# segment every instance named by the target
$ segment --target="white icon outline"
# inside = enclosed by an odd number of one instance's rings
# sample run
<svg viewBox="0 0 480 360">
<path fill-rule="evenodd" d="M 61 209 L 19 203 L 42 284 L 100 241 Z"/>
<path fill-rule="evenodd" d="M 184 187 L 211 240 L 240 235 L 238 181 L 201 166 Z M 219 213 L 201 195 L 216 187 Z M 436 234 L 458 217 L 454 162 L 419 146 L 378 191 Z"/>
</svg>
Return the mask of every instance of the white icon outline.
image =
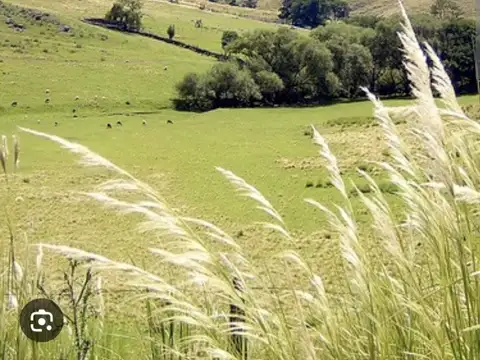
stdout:
<svg viewBox="0 0 480 360">
<path fill-rule="evenodd" d="M 31 313 L 30 318 L 30 327 L 31 331 L 36 332 L 42 332 L 45 330 L 50 331 L 53 329 L 51 324 L 53 324 L 53 315 L 51 312 L 47 311 L 44 309 L 39 309 L 39 310 Z M 49 319 L 49 324 L 47 325 L 46 317 L 50 318 Z M 39 327 L 37 328 L 36 326 L 38 323 Z"/>
</svg>

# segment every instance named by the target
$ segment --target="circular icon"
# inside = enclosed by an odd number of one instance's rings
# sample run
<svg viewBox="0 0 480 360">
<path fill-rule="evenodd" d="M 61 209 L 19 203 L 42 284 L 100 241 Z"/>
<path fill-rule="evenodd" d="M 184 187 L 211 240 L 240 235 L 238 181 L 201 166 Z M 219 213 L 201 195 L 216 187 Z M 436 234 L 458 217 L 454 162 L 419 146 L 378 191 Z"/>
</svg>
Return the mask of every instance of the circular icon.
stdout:
<svg viewBox="0 0 480 360">
<path fill-rule="evenodd" d="M 35 299 L 26 304 L 22 310 L 20 316 L 20 325 L 23 332 L 29 339 L 38 342 L 47 342 L 56 338 L 63 328 L 64 322 L 64 316 L 61 310 L 56 303 L 48 299 Z"/>
</svg>

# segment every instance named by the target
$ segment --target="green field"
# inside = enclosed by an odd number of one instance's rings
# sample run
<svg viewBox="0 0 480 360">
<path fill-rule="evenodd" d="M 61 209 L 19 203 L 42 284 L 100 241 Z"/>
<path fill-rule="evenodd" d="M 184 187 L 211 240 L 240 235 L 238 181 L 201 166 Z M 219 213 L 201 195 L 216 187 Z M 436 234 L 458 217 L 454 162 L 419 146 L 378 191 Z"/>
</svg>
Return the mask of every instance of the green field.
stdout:
<svg viewBox="0 0 480 360">
<path fill-rule="evenodd" d="M 155 258 L 146 255 L 149 247 L 161 247 L 161 239 L 154 235 L 139 235 L 135 228 L 137 216 L 119 216 L 98 204 L 79 195 L 73 191 L 90 191 L 113 175 L 102 169 L 85 168 L 76 163 L 77 158 L 51 142 L 17 131 L 19 126 L 57 135 L 90 148 L 159 190 L 171 206 L 183 214 L 211 221 L 234 236 L 252 260 L 261 264 L 271 264 L 272 273 L 282 284 L 283 265 L 271 257 L 282 249 L 296 249 L 324 277 L 327 289 L 335 289 L 339 257 L 324 216 L 303 201 L 308 197 L 329 205 L 342 200 L 327 182 L 327 171 L 307 131 L 312 123 L 329 143 L 346 178 L 361 186 L 362 182 L 356 172 L 357 167 L 365 169 L 387 187 L 389 182 L 367 162 L 386 159 L 382 130 L 373 123 L 371 102 L 362 102 L 310 108 L 222 109 L 200 114 L 173 111 L 169 102 L 175 95 L 175 85 L 187 72 L 208 70 L 215 60 L 158 41 L 102 29 L 79 22 L 82 17 L 103 15 L 110 6 L 110 1 L 83 1 L 17 0 L 15 4 L 53 13 L 64 23 L 72 27 L 71 32 L 62 32 L 54 25 L 12 16 L 27 27 L 24 32 L 14 32 L 0 17 L 0 135 L 18 134 L 21 142 L 20 168 L 8 190 L 4 179 L 0 181 L 0 204 L 7 203 L 7 196 L 12 196 L 8 206 L 18 237 L 27 237 L 29 243 L 43 242 L 73 246 L 121 261 L 145 262 L 148 269 L 156 267 Z M 220 52 L 221 33 L 229 28 L 245 30 L 276 25 L 157 2 L 147 2 L 145 24 L 149 30 L 163 34 L 170 23 L 176 23 L 177 40 Z M 231 186 L 214 167 L 227 168 L 255 186 L 268 198 L 284 218 L 287 227 L 298 240 L 289 243 L 254 223 L 266 219 L 251 200 L 238 198 Z M 352 200 L 360 220 L 367 220 L 367 216 L 358 199 Z M 192 22 L 201 17 L 206 28 L 196 29 Z M 471 104 L 477 102 L 477 97 L 463 97 L 460 103 Z M 8 236 L 0 236 L 0 247 L 7 248 Z M 404 100 L 387 101 L 391 105 L 405 105 Z M 18 252 L 25 252 L 24 242 L 17 243 Z M 57 263 L 51 263 L 51 271 L 57 270 Z M 395 195 L 385 195 L 395 203 Z M 106 123 L 112 123 L 113 129 L 106 129 Z M 119 120 L 124 126 L 115 126 Z"/>
</svg>

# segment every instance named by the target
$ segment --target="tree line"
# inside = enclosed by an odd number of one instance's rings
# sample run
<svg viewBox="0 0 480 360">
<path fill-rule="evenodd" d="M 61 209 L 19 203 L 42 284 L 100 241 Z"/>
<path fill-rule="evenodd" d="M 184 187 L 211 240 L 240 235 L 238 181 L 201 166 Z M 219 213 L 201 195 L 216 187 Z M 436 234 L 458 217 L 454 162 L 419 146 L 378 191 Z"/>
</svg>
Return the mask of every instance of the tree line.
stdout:
<svg viewBox="0 0 480 360">
<path fill-rule="evenodd" d="M 308 28 L 314 28 L 332 21 L 344 19 L 348 18 L 350 14 L 350 8 L 347 0 L 282 0 L 282 4 L 279 13 L 279 18 L 285 22 L 299 27 Z M 430 8 L 430 13 L 434 16 L 441 19 L 452 18 L 460 18 L 463 14 L 457 2 L 461 0 L 434 0 Z"/>
<path fill-rule="evenodd" d="M 283 105 L 320 104 L 342 99 L 353 99 L 363 96 L 358 87 L 366 86 L 380 96 L 398 97 L 410 95 L 409 81 L 402 63 L 403 58 L 400 41 L 397 34 L 401 27 L 401 17 L 380 18 L 372 16 L 359 16 L 341 20 L 331 21 L 312 30 L 308 35 L 283 27 L 276 30 L 257 29 L 240 35 L 231 31 L 225 32 L 222 38 L 222 46 L 228 55 L 243 60 L 218 63 L 204 74 L 189 73 L 177 85 L 178 98 L 173 101 L 178 109 L 204 111 L 220 107 L 241 107 Z M 411 17 L 414 28 L 420 39 L 432 45 L 442 60 L 458 94 L 475 93 L 477 89 L 474 54 L 476 31 L 474 20 L 449 17 L 443 18 L 430 14 Z"/>
<path fill-rule="evenodd" d="M 378 95 L 392 97 L 409 96 L 410 88 L 407 75 L 402 63 L 401 45 L 397 34 L 401 29 L 401 16 L 386 18 L 371 16 L 349 17 L 349 9 L 344 0 L 284 0 L 280 15 L 292 23 L 306 27 L 317 26 L 306 35 L 284 27 L 277 30 L 255 30 L 240 35 L 234 31 L 225 31 L 221 40 L 222 49 L 234 60 L 216 64 L 207 72 L 202 74 L 188 73 L 177 86 L 178 98 L 174 100 L 176 108 L 201 111 L 221 107 L 321 104 L 341 99 L 353 99 L 363 96 L 358 87 L 366 86 Z M 477 89 L 474 52 L 475 48 L 476 28 L 474 20 L 464 19 L 455 0 L 434 0 L 430 13 L 411 17 L 411 21 L 420 40 L 428 42 L 439 55 L 458 94 L 476 93 Z M 142 4 L 140 0 L 116 0 L 105 18 L 130 30 L 140 29 L 142 21 Z M 170 39 L 175 36 L 175 26 L 170 24 L 167 33 Z M 296 20 L 295 15 L 303 18 Z"/>
</svg>

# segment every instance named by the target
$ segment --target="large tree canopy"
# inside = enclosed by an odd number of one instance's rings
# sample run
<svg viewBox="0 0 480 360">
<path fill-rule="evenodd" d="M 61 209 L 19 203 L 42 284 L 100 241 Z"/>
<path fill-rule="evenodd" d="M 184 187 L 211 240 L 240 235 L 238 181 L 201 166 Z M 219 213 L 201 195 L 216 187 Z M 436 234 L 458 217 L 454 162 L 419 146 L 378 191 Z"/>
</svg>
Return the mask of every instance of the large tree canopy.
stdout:
<svg viewBox="0 0 480 360">
<path fill-rule="evenodd" d="M 282 7 L 281 6 L 279 17 L 288 21 L 296 26 L 313 28 L 325 24 L 327 20 L 332 20 L 347 18 L 349 13 L 348 3 L 344 0 L 283 0 Z"/>
</svg>

